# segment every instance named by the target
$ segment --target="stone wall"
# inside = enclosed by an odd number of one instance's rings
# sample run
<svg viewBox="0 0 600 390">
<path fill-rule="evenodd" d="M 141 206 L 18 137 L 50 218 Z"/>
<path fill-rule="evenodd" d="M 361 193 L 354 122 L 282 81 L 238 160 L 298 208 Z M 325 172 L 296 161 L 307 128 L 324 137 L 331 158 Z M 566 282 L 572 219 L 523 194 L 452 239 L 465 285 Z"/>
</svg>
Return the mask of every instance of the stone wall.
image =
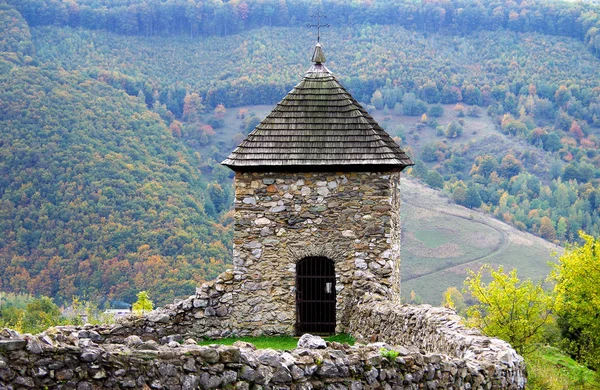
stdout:
<svg viewBox="0 0 600 390">
<path fill-rule="evenodd" d="M 334 261 L 336 274 L 336 300 L 337 332 L 343 332 L 347 328 L 350 308 L 354 305 L 354 292 L 364 295 L 373 292 L 393 300 L 399 299 L 400 265 L 399 172 L 375 173 L 255 173 L 237 172 L 235 180 L 235 224 L 233 258 L 235 282 L 239 284 L 233 296 L 236 309 L 237 329 L 242 333 L 255 333 L 294 334 L 296 300 L 295 291 L 296 263 L 304 257 L 315 256 L 326 257 Z"/>
<path fill-rule="evenodd" d="M 414 306 L 410 305 L 397 305 L 382 301 L 375 304 L 356 305 L 350 323 L 349 332 L 359 341 L 375 340 L 395 345 L 412 346 L 428 353 L 442 354 L 464 360 L 468 366 L 478 367 L 486 378 L 486 382 L 492 384 L 494 388 L 523 387 L 527 378 L 524 360 L 507 342 L 482 335 L 479 330 L 462 325 L 461 318 L 453 310 L 427 305 Z"/>
<path fill-rule="evenodd" d="M 453 311 L 428 305 L 414 306 L 392 304 L 376 293 L 361 296 L 365 302 L 356 301 L 348 315 L 348 331 L 360 341 L 376 343 L 351 347 L 332 342 L 327 349 L 309 350 L 300 348 L 289 352 L 257 351 L 250 345 L 242 343 L 234 347 L 199 347 L 193 339 L 223 337 L 238 334 L 240 330 L 234 314 L 236 308 L 231 298 L 235 287 L 233 272 L 227 271 L 214 281 L 206 284 L 193 296 L 140 317 L 130 316 L 113 326 L 55 327 L 37 336 L 19 334 L 8 330 L 0 331 L 0 389 L 49 388 L 82 390 L 108 388 L 169 389 L 221 388 L 334 389 L 418 388 L 447 389 L 523 389 L 525 382 L 525 370 L 523 360 L 508 344 L 500 340 L 482 336 L 478 331 L 464 327 Z M 398 352 L 397 358 L 382 354 L 381 348 Z"/>
<path fill-rule="evenodd" d="M 228 270 L 220 275 L 215 280 L 203 284 L 195 294 L 184 300 L 178 300 L 173 303 L 157 309 L 143 316 L 133 315 L 120 319 L 118 324 L 109 328 L 98 327 L 97 331 L 105 336 L 108 341 L 119 343 L 126 337 L 130 335 L 140 336 L 144 340 L 152 340 L 159 341 L 172 340 L 174 336 L 179 340 L 186 338 L 221 338 L 240 334 L 234 315 L 236 307 L 233 303 L 233 294 L 236 287 L 232 271 Z"/>
<path fill-rule="evenodd" d="M 153 341 L 143 341 L 139 336 L 128 336 L 119 342 L 111 341 L 95 327 L 62 327 L 51 329 L 37 336 L 22 335 L 6 330 L 0 331 L 0 390 L 15 389 L 74 389 L 81 390 L 104 389 L 211 389 L 215 388 L 258 389 L 471 389 L 522 389 L 523 383 L 492 380 L 488 367 L 477 362 L 446 355 L 422 353 L 416 349 L 378 343 L 351 347 L 337 343 L 328 343 L 325 349 L 298 348 L 291 351 L 257 350 L 250 344 L 237 342 L 234 346 L 199 346 L 191 339 L 181 344 L 173 340 L 161 345 Z"/>
</svg>

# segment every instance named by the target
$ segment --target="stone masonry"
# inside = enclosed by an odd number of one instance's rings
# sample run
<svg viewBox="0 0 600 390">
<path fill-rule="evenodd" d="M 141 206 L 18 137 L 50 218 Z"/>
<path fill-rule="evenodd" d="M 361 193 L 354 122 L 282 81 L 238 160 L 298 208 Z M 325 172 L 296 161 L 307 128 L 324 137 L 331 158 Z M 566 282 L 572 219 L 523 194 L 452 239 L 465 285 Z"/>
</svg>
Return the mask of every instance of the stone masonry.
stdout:
<svg viewBox="0 0 600 390">
<path fill-rule="evenodd" d="M 506 342 L 483 336 L 476 330 L 466 328 L 451 310 L 426 306 L 395 305 L 373 301 L 355 306 L 350 317 L 350 331 L 361 341 L 376 338 L 378 342 L 351 346 L 328 342 L 325 349 L 312 349 L 304 344 L 291 351 L 257 350 L 250 344 L 238 342 L 232 346 L 198 346 L 192 338 L 199 339 L 220 330 L 235 333 L 226 316 L 220 317 L 214 313 L 206 292 L 215 291 L 210 288 L 185 300 L 142 317 L 130 317 L 113 326 L 67 326 L 52 328 L 38 335 L 22 335 L 10 330 L 0 330 L 0 390 L 49 388 L 86 390 L 99 389 L 210 389 L 214 388 L 263 389 L 523 389 L 525 385 L 525 368 L 523 360 Z"/>
<path fill-rule="evenodd" d="M 347 331 L 350 309 L 355 303 L 356 295 L 376 293 L 398 303 L 400 296 L 400 269 L 399 172 L 303 173 L 235 172 L 235 227 L 233 256 L 235 287 L 233 298 L 238 329 L 254 330 L 250 333 L 293 334 L 296 317 L 295 288 L 296 263 L 304 257 L 323 256 L 335 262 L 337 332 Z"/>
<path fill-rule="evenodd" d="M 481 335 L 478 330 L 466 328 L 452 310 L 427 305 L 415 306 L 392 303 L 378 293 L 388 291 L 374 280 L 359 287 L 373 289 L 356 297 L 351 306 L 347 307 L 347 332 L 363 343 L 353 347 L 329 342 L 326 349 L 311 350 L 304 347 L 288 351 L 258 350 L 246 343 L 239 343 L 231 347 L 218 346 L 200 347 L 195 340 L 261 332 L 261 328 L 239 321 L 234 296 L 239 287 L 232 271 L 227 271 L 211 282 L 205 283 L 193 296 L 158 309 L 144 316 L 128 316 L 115 325 L 67 326 L 52 328 L 38 335 L 19 334 L 7 329 L 0 331 L 0 390 L 46 388 L 87 390 L 108 388 L 157 389 L 208 389 L 212 388 L 269 389 L 524 389 L 526 380 L 524 360 L 506 342 Z M 386 354 L 385 350 L 397 351 L 397 357 Z"/>
</svg>

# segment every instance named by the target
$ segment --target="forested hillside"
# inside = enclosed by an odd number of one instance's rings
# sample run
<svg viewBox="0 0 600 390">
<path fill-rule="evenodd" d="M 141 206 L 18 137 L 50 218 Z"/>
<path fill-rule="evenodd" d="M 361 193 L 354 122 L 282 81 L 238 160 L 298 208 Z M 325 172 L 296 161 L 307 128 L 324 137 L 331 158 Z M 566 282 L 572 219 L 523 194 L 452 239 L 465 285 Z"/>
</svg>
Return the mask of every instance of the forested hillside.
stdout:
<svg viewBox="0 0 600 390">
<path fill-rule="evenodd" d="M 481 207 L 520 228 L 559 242 L 576 239 L 578 231 L 600 232 L 598 192 L 594 184 L 600 174 L 596 149 L 600 114 L 600 86 L 599 60 L 575 39 L 532 33 L 516 33 L 508 31 L 484 31 L 467 36 L 417 33 L 398 26 L 364 26 L 328 30 L 325 45 L 330 67 L 353 94 L 373 110 L 408 116 L 427 116 L 415 127 L 386 126 L 420 161 L 413 172 L 424 179 L 437 173 L 440 177 L 435 187 L 442 188 L 458 203 L 472 207 Z M 311 34 L 297 28 L 262 28 L 240 35 L 207 38 L 203 41 L 182 37 L 130 37 L 80 29 L 45 27 L 33 30 L 38 57 L 50 66 L 85 73 L 142 98 L 173 127 L 188 145 L 201 147 L 203 156 L 220 162 L 234 145 L 219 143 L 223 111 L 243 104 L 274 103 L 291 88 L 305 69 L 312 42 Z M 500 133 L 529 144 L 532 148 L 494 149 L 494 144 L 475 144 L 475 137 L 464 131 L 466 121 L 484 115 L 492 117 Z M 445 109 L 454 113 L 455 132 L 449 133 L 437 118 Z M 203 119 L 191 112 L 194 92 L 202 99 Z M 232 137 L 239 141 L 258 119 L 246 116 L 240 133 Z M 413 148 L 418 138 L 430 140 L 426 145 Z"/>
<path fill-rule="evenodd" d="M 70 300 L 74 294 L 88 297 L 109 296 L 132 301 L 137 291 L 150 288 L 166 301 L 174 296 L 192 292 L 200 281 L 214 277 L 228 255 L 229 231 L 205 213 L 207 183 L 198 170 L 199 159 L 176 140 L 157 114 L 150 112 L 137 98 L 75 72 L 48 69 L 37 62 L 27 25 L 16 11 L 0 4 L 0 21 L 2 25 L 0 94 L 0 290 L 25 291 Z"/>
<path fill-rule="evenodd" d="M 321 33 L 329 68 L 418 161 L 411 173 L 462 205 L 483 210 L 522 229 L 557 243 L 577 240 L 579 230 L 600 235 L 600 155 L 596 152 L 600 134 L 599 9 L 595 4 L 551 1 L 511 2 L 430 1 L 426 2 L 362 2 L 286 0 L 245 1 L 151 0 L 2 0 L 0 82 L 1 126 L 0 195 L 2 218 L 0 236 L 1 288 L 69 298 L 71 294 L 106 295 L 131 300 L 137 290 L 153 289 L 163 302 L 188 292 L 201 280 L 213 276 L 229 259 L 231 174 L 217 164 L 262 118 L 244 106 L 277 103 L 307 69 L 315 33 L 304 27 L 318 7 L 324 10 L 332 27 Z M 482 132 L 472 124 L 485 117 L 491 126 Z M 91 275 L 89 283 L 78 282 L 81 275 Z"/>
</svg>

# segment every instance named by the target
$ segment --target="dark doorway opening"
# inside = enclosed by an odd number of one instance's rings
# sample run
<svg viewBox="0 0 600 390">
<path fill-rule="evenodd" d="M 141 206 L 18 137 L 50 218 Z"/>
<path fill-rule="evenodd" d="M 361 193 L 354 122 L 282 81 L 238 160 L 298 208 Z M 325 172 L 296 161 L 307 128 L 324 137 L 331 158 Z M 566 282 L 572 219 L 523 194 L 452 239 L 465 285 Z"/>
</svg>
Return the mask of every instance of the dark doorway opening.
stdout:
<svg viewBox="0 0 600 390">
<path fill-rule="evenodd" d="M 336 320 L 336 312 L 335 268 L 333 260 L 323 257 L 307 257 L 298 262 L 296 268 L 296 318 L 297 316 L 296 328 L 297 334 L 309 333 L 322 334 L 331 334 L 335 333 Z"/>
</svg>

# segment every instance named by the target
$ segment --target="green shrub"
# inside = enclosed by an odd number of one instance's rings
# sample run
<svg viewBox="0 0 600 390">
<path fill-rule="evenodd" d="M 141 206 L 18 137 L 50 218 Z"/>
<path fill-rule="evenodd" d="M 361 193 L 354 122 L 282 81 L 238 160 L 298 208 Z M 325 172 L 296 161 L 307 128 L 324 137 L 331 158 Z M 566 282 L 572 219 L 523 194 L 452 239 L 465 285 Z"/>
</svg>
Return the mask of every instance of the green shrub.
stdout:
<svg viewBox="0 0 600 390">
<path fill-rule="evenodd" d="M 391 361 L 395 361 L 399 354 L 399 352 L 385 348 L 381 348 L 380 351 L 381 356 Z"/>
</svg>

